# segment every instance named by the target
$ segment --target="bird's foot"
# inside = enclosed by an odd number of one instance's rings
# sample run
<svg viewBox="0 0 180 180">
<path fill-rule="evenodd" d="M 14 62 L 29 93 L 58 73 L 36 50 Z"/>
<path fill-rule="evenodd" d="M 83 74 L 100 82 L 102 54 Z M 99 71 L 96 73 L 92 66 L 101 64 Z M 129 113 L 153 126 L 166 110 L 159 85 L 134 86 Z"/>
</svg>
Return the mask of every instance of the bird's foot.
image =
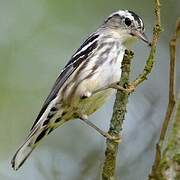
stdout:
<svg viewBox="0 0 180 180">
<path fill-rule="evenodd" d="M 105 133 L 101 135 L 105 136 L 104 137 L 117 143 L 120 143 L 121 141 L 121 140 L 120 136 L 115 136 L 111 135 L 107 132 L 103 132 Z"/>
<path fill-rule="evenodd" d="M 125 88 L 119 85 L 119 82 L 117 82 L 112 84 L 108 87 L 111 88 L 123 91 L 127 93 L 130 93 L 134 91 L 135 87 L 134 86 L 129 84 L 129 86 L 128 84 L 126 88 Z"/>
</svg>

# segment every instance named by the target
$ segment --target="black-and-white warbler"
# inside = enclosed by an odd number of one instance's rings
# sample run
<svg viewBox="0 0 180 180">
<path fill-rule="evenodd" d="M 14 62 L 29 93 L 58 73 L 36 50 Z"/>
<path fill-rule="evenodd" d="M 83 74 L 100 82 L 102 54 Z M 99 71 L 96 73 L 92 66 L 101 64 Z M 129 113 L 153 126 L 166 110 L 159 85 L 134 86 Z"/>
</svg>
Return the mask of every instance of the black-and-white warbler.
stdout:
<svg viewBox="0 0 180 180">
<path fill-rule="evenodd" d="M 45 101 L 39 114 L 36 119 L 24 144 L 17 151 L 12 160 L 12 167 L 16 170 L 21 166 L 39 142 L 41 140 L 53 130 L 67 121 L 77 118 L 82 120 L 95 129 L 104 136 L 111 138 L 111 136 L 101 130 L 89 121 L 88 122 L 88 117 L 103 105 L 107 98 L 115 91 L 112 87 L 111 85 L 119 81 L 121 74 L 121 62 L 122 62 L 125 50 L 134 40 L 139 39 L 149 43 L 144 33 L 144 25 L 142 20 L 138 15 L 131 11 L 125 10 L 120 10 L 110 15 L 96 31 L 89 36 L 72 57 L 58 77 L 49 95 Z M 113 88 L 117 88 L 114 85 Z"/>
</svg>

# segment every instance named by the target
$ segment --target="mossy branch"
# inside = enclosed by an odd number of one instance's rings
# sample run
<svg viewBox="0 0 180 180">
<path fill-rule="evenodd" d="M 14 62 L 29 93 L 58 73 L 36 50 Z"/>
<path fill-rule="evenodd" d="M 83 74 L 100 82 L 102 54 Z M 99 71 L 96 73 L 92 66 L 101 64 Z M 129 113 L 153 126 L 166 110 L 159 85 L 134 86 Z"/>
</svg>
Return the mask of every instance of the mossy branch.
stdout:
<svg viewBox="0 0 180 180">
<path fill-rule="evenodd" d="M 168 142 L 166 147 L 162 154 L 162 155 L 157 168 L 156 170 L 155 179 L 151 178 L 151 180 L 168 180 L 172 179 L 175 180 L 179 180 L 180 178 L 180 96 L 179 99 L 176 114 L 175 119 L 171 133 L 170 137 L 168 138 Z"/>
<path fill-rule="evenodd" d="M 148 75 L 151 71 L 153 67 L 155 54 L 156 52 L 156 48 L 159 37 L 160 31 L 161 31 L 160 10 L 160 4 L 159 0 L 155 0 L 155 25 L 153 31 L 153 35 L 150 53 L 147 59 L 145 67 L 142 73 L 133 82 L 129 83 L 131 85 L 127 85 L 129 80 L 130 70 L 131 60 L 133 56 L 132 52 L 127 50 L 123 60 L 122 73 L 120 81 L 120 86 L 130 88 L 128 89 L 133 90 L 140 84 L 145 80 L 146 80 Z M 113 113 L 110 124 L 109 133 L 111 135 L 119 137 L 122 129 L 122 125 L 124 120 L 128 99 L 129 94 L 126 92 L 118 90 L 116 96 L 116 98 L 113 109 Z M 116 160 L 119 143 L 112 140 L 107 139 L 106 146 L 105 157 L 102 174 L 102 180 L 115 180 Z"/>
<path fill-rule="evenodd" d="M 120 133 L 120 132 L 122 129 L 122 124 L 125 116 L 127 103 L 128 101 L 128 96 L 129 94 L 123 91 L 118 90 L 117 95 L 116 93 L 116 98 L 113 109 L 113 113 L 110 125 L 109 134 L 116 137 L 119 137 Z M 116 163 L 116 156 L 118 152 L 118 142 L 117 142 L 107 139 L 107 144 L 106 153 L 105 151 L 106 158 L 104 162 L 102 177 L 103 180 L 113 180 L 114 178 Z M 121 79 L 119 84 L 123 87 L 125 87 L 128 83 L 129 79 L 130 69 L 131 59 L 133 58 L 133 54 L 131 51 L 127 51 L 127 49 L 122 63 L 122 74 Z"/>
</svg>

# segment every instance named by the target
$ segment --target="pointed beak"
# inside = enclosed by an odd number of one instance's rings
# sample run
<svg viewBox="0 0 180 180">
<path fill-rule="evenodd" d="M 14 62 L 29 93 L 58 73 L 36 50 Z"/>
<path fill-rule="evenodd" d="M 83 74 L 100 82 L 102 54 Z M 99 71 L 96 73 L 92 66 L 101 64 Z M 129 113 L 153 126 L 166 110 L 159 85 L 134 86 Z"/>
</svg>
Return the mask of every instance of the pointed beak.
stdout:
<svg viewBox="0 0 180 180">
<path fill-rule="evenodd" d="M 148 39 L 145 33 L 143 32 L 141 32 L 137 30 L 132 30 L 131 33 L 131 35 L 135 36 L 143 41 L 149 45 L 151 44 Z"/>
</svg>

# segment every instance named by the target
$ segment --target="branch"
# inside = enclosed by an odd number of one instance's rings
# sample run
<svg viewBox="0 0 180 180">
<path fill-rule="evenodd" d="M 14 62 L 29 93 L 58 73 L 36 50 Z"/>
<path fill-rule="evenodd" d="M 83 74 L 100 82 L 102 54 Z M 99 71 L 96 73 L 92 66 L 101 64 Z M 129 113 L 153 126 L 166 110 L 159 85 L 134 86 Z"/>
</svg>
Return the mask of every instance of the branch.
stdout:
<svg viewBox="0 0 180 180">
<path fill-rule="evenodd" d="M 123 122 L 125 116 L 128 99 L 129 94 L 124 91 L 118 90 L 117 95 L 116 93 L 116 98 L 113 109 L 113 113 L 111 121 L 110 128 L 108 133 L 113 136 L 118 137 L 119 137 Z M 107 139 L 107 144 L 106 153 L 105 151 L 106 158 L 104 162 L 102 177 L 103 180 L 110 180 L 114 178 L 116 162 L 116 157 L 118 150 L 118 142 L 117 142 Z M 123 87 L 124 87 L 128 84 L 130 71 L 131 60 L 133 57 L 133 53 L 130 51 L 128 51 L 126 50 L 124 58 L 122 64 L 122 72 L 121 79 L 119 84 Z"/>
<path fill-rule="evenodd" d="M 160 164 L 161 179 L 168 180 L 172 179 L 176 180 L 180 179 L 180 96 L 179 99 L 178 106 L 177 110 L 175 120 L 171 134 L 171 135 L 168 140 L 168 144 L 163 153 L 163 155 Z"/>
<path fill-rule="evenodd" d="M 147 78 L 147 76 L 151 71 L 153 67 L 154 61 L 154 55 L 155 57 L 157 43 L 161 29 L 160 14 L 160 5 L 159 0 L 155 0 L 155 25 L 153 31 L 153 35 L 151 49 L 148 59 L 147 59 L 145 67 L 142 74 L 139 75 L 137 79 L 130 83 L 129 88 L 133 90 L 134 89 Z M 119 137 L 122 129 L 122 125 L 124 120 L 128 99 L 129 93 L 122 91 L 118 90 L 116 96 L 116 98 L 113 109 L 113 113 L 111 121 L 109 130 L 109 134 L 116 137 Z M 112 140 L 107 139 L 106 143 L 107 147 L 105 153 L 105 157 L 102 175 L 102 180 L 114 180 L 115 178 L 116 158 L 118 150 L 118 142 L 116 142 Z M 127 51 L 126 50 L 126 55 L 124 56 L 122 69 L 122 73 L 120 81 L 120 86 L 125 87 L 129 81 L 130 67 L 132 56 L 133 56 L 131 52 Z"/>
<path fill-rule="evenodd" d="M 167 134 L 168 125 L 169 125 L 172 118 L 173 113 L 175 106 L 175 83 L 175 71 L 176 57 L 176 53 L 177 41 L 180 34 L 180 19 L 177 20 L 177 21 L 175 34 L 173 36 L 169 44 L 170 50 L 170 61 L 169 80 L 169 100 L 167 109 L 164 121 L 162 127 L 159 140 L 156 146 L 156 153 L 154 162 L 151 173 L 149 177 L 150 180 L 157 179 L 162 179 L 163 177 L 162 169 L 163 169 L 161 165 L 162 165 L 163 157 L 161 157 L 165 155 L 162 155 L 163 145 L 165 138 Z M 175 122 L 174 128 L 177 128 L 175 127 L 177 123 Z M 176 119 L 178 119 L 177 117 Z"/>
</svg>

